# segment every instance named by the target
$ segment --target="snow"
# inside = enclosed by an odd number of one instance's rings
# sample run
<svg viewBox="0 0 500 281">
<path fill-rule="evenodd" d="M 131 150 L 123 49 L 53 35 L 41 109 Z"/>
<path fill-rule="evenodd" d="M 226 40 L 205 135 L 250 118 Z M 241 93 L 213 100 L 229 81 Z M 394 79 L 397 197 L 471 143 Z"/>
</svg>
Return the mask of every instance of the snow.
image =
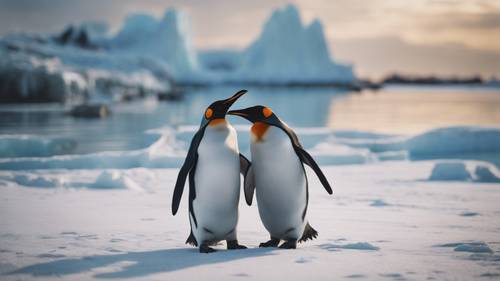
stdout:
<svg viewBox="0 0 500 281">
<path fill-rule="evenodd" d="M 395 136 L 374 134 L 367 132 L 333 132 L 326 128 L 297 128 L 298 135 L 319 163 L 335 190 L 335 197 L 327 195 L 309 167 L 309 222 L 319 233 L 318 239 L 300 244 L 297 250 L 259 249 L 258 244 L 269 237 L 260 220 L 257 205 L 248 207 L 240 197 L 238 239 L 248 250 L 226 251 L 224 243 L 217 245 L 218 253 L 201 255 L 196 248 L 183 244 L 189 232 L 187 198 L 183 200 L 178 216 L 170 216 L 170 202 L 178 169 L 184 159 L 188 142 L 196 127 L 182 126 L 177 128 L 165 127 L 147 131 L 160 137 L 146 149 L 81 155 L 49 155 L 45 157 L 12 157 L 0 159 L 0 280 L 88 280 L 108 278 L 135 280 L 192 280 L 198 276 L 211 280 L 232 280 L 236 279 L 261 280 L 284 278 L 292 280 L 331 280 L 361 278 L 372 280 L 400 279 L 409 280 L 474 280 L 499 274 L 500 260 L 499 227 L 495 220 L 500 212 L 498 201 L 500 190 L 498 170 L 493 164 L 476 160 L 445 159 L 413 161 L 408 158 L 385 161 L 379 154 L 407 152 L 406 141 L 424 136 L 436 140 L 433 134 L 424 133 L 416 136 Z M 469 142 L 476 140 L 489 145 L 481 128 L 462 129 L 468 134 L 477 133 L 481 138 L 468 137 Z M 236 126 L 241 143 L 248 136 L 248 126 Z M 453 137 L 447 141 L 452 142 L 456 136 L 441 128 L 443 135 Z M 442 180 L 450 173 L 455 181 Z M 495 146 L 489 146 L 481 151 L 495 150 Z M 476 144 L 463 143 L 467 148 Z M 244 154 L 249 147 L 241 146 Z M 443 150 L 436 146 L 436 153 Z M 28 137 L 39 142 L 33 135 Z"/>
<path fill-rule="evenodd" d="M 0 235 L 2 242 L 0 248 L 2 280 L 28 279 L 33 280 L 83 280 L 109 278 L 136 280 L 192 280 L 194 275 L 213 280 L 233 280 L 238 277 L 254 280 L 277 278 L 327 280 L 364 276 L 369 279 L 383 279 L 390 275 L 408 279 L 475 279 L 484 274 L 496 273 L 498 265 L 498 225 L 492 224 L 491 220 L 499 210 L 497 200 L 500 191 L 498 184 L 470 183 L 451 184 L 421 181 L 433 167 L 433 161 L 411 162 L 399 162 L 323 167 L 328 178 L 333 182 L 337 197 L 333 198 L 324 193 L 317 179 L 311 176 L 309 221 L 319 232 L 318 239 L 301 244 L 297 250 L 258 249 L 256 245 L 269 237 L 260 221 L 256 207 L 248 207 L 240 200 L 239 240 L 251 248 L 247 250 L 226 251 L 223 244 L 215 247 L 221 251 L 203 256 L 196 249 L 184 244 L 189 229 L 186 200 L 177 216 L 170 216 L 170 199 L 178 169 L 151 169 L 137 168 L 118 171 L 142 187 L 148 187 L 150 191 L 116 187 L 106 189 L 89 187 L 105 178 L 121 178 L 113 171 L 56 169 L 41 171 L 23 171 L 18 173 L 43 175 L 48 178 L 66 178 L 66 184 L 51 188 L 29 188 L 4 179 L 0 180 Z M 366 198 L 381 198 L 399 203 L 376 209 L 368 204 Z M 457 211 L 473 210 L 484 214 L 482 218 L 457 216 Z M 442 247 L 438 246 L 452 243 L 457 245 Z M 13 172 L 0 171 L 2 176 Z"/>
<path fill-rule="evenodd" d="M 275 83 L 279 84 L 294 83 L 351 83 L 355 80 L 351 66 L 336 63 L 331 59 L 321 23 L 317 18 L 307 26 L 302 23 L 299 12 L 296 6 L 290 4 L 282 8 L 276 9 L 264 25 L 261 35 L 243 52 L 241 66 L 236 72 L 232 80 L 262 83 Z"/>
</svg>

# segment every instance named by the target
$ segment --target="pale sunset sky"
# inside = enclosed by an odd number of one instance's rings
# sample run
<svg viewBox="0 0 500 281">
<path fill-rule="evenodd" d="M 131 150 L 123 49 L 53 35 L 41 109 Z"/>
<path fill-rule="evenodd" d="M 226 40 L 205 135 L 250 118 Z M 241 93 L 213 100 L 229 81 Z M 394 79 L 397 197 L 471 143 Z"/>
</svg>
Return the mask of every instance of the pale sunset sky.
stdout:
<svg viewBox="0 0 500 281">
<path fill-rule="evenodd" d="M 308 23 L 318 17 L 323 24 L 332 57 L 337 60 L 354 64 L 356 73 L 361 76 L 377 79 L 389 73 L 396 72 L 411 74 L 466 75 L 479 74 L 486 78 L 494 75 L 500 78 L 500 0 L 298 0 L 294 1 L 268 0 L 243 1 L 221 0 L 210 1 L 178 0 L 169 1 L 151 0 L 139 1 L 119 0 L 0 0 L 0 36 L 16 31 L 52 33 L 61 31 L 67 24 L 89 21 L 107 21 L 112 31 L 119 29 L 125 17 L 132 13 L 148 13 L 160 18 L 168 7 L 178 7 L 190 14 L 193 33 L 192 39 L 197 49 L 233 48 L 242 49 L 249 45 L 259 34 L 264 23 L 274 9 L 292 3 L 298 6 L 304 22 Z"/>
</svg>

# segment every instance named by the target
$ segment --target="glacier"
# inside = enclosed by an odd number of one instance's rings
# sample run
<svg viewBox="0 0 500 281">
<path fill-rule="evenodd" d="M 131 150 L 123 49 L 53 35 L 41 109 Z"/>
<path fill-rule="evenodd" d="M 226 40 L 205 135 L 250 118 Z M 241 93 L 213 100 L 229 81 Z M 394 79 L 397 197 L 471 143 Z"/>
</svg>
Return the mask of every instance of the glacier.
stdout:
<svg viewBox="0 0 500 281">
<path fill-rule="evenodd" d="M 119 101 L 124 96 L 142 96 L 172 91 L 175 82 L 180 82 L 192 79 L 201 79 L 201 74 L 197 74 L 197 57 L 190 41 L 188 18 L 185 14 L 174 9 L 168 9 L 161 21 L 146 15 L 132 15 L 128 17 L 123 26 L 114 36 L 110 36 L 104 25 L 93 23 L 85 23 L 80 26 L 68 26 L 60 35 L 46 36 L 31 34 L 10 34 L 0 39 L 0 102 L 30 102 L 51 101 L 80 103 L 97 98 L 107 97 L 111 101 Z"/>
</svg>

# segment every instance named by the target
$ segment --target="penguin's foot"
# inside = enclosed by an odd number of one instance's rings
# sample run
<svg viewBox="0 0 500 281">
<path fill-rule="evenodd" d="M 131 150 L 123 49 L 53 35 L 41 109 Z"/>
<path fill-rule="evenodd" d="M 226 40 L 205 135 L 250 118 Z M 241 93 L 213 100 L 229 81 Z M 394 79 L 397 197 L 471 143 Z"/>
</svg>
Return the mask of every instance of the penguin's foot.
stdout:
<svg viewBox="0 0 500 281">
<path fill-rule="evenodd" d="M 238 241 L 236 240 L 226 240 L 227 244 L 227 248 L 228 250 L 243 249 L 247 249 L 247 247 L 243 245 L 238 244 Z"/>
<path fill-rule="evenodd" d="M 279 245 L 280 239 L 271 237 L 271 239 L 270 240 L 266 242 L 260 243 L 259 247 L 277 247 Z"/>
<path fill-rule="evenodd" d="M 209 253 L 216 252 L 216 250 L 210 247 L 206 244 L 202 244 L 199 248 L 199 252 L 202 253 Z"/>
<path fill-rule="evenodd" d="M 298 240 L 288 240 L 282 244 L 279 248 L 284 249 L 296 249 L 297 241 Z"/>
</svg>

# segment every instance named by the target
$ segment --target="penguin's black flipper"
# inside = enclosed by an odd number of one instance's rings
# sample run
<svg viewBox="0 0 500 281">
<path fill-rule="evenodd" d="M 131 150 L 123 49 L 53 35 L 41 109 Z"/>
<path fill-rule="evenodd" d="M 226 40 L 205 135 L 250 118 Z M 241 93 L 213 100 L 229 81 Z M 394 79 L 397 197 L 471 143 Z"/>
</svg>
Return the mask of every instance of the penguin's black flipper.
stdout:
<svg viewBox="0 0 500 281">
<path fill-rule="evenodd" d="M 333 191 L 329 183 L 319 166 L 308 152 L 304 150 L 295 132 L 289 127 L 276 117 L 275 123 L 278 127 L 285 131 L 291 139 L 293 147 L 301 161 L 311 167 L 316 174 L 320 180 L 325 189 L 329 194 L 333 194 Z"/>
<path fill-rule="evenodd" d="M 185 183 L 189 172 L 195 166 L 197 158 L 196 156 L 199 145 L 203 136 L 204 130 L 199 130 L 194 136 L 192 140 L 184 163 L 179 172 L 175 186 L 174 193 L 172 199 L 172 212 L 174 216 L 177 213 L 182 196 Z"/>
<path fill-rule="evenodd" d="M 250 166 L 251 166 L 251 162 L 243 155 L 240 152 L 239 156 L 240 166 L 240 173 L 244 176 L 246 176 L 247 173 Z"/>
<path fill-rule="evenodd" d="M 253 168 L 251 165 L 248 170 L 246 177 L 245 175 L 244 185 L 244 189 L 245 199 L 248 205 L 251 206 L 252 204 L 255 187 L 255 179 L 254 175 Z"/>
<path fill-rule="evenodd" d="M 315 161 L 310 154 L 301 147 L 297 146 L 294 146 L 297 153 L 301 161 L 311 167 L 314 172 L 315 172 L 325 189 L 329 194 L 333 194 L 333 191 L 328 181 L 318 165 Z"/>
<path fill-rule="evenodd" d="M 240 155 L 240 172 L 243 174 L 244 178 L 244 189 L 245 199 L 248 205 L 251 206 L 252 204 L 253 196 L 255 188 L 255 182 L 254 178 L 253 169 L 251 163 L 246 157 L 241 154 Z"/>
</svg>

